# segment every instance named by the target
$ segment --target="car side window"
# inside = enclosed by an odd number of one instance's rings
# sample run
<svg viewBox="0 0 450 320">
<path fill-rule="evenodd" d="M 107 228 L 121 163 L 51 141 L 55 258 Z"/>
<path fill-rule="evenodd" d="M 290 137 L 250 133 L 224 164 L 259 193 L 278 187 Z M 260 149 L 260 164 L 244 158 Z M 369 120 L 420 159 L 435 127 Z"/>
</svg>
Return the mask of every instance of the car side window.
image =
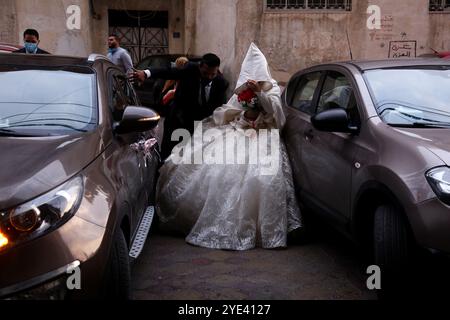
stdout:
<svg viewBox="0 0 450 320">
<path fill-rule="evenodd" d="M 167 68 L 171 66 L 171 60 L 170 58 L 166 58 L 160 57 L 161 58 L 156 58 L 152 59 L 150 63 L 149 62 L 149 67 L 156 68 Z"/>
<path fill-rule="evenodd" d="M 350 82 L 346 76 L 339 72 L 333 71 L 328 72 L 320 95 L 317 112 L 317 114 L 334 108 L 341 108 L 346 110 L 353 125 L 359 125 L 360 119 L 354 90 Z"/>
<path fill-rule="evenodd" d="M 125 78 L 122 78 L 121 81 L 123 83 L 125 95 L 126 95 L 128 103 L 128 105 L 133 106 L 138 106 L 139 104 L 139 100 L 135 91 L 129 80 Z"/>
<path fill-rule="evenodd" d="M 313 103 L 315 93 L 320 81 L 322 73 L 320 72 L 315 72 L 301 76 L 296 85 L 296 88 L 292 98 L 291 105 L 294 108 L 300 111 L 308 114 L 313 115 L 315 111 L 315 107 Z"/>
<path fill-rule="evenodd" d="M 125 78 L 121 79 L 120 74 L 113 72 L 109 74 L 109 106 L 112 113 L 115 121 L 120 121 L 123 115 L 124 110 L 129 104 L 129 99 L 124 91 L 126 82 L 124 82 Z"/>
</svg>

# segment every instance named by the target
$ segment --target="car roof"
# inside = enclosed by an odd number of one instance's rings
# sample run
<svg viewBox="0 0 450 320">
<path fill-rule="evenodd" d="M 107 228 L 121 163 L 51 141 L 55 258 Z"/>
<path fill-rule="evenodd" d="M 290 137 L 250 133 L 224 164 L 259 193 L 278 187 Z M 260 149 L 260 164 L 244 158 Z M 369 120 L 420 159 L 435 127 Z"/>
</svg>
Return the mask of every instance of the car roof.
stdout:
<svg viewBox="0 0 450 320">
<path fill-rule="evenodd" d="M 10 52 L 18 50 L 22 48 L 22 46 L 21 45 L 17 45 L 6 43 L 0 42 L 0 48 L 1 52 Z"/>
<path fill-rule="evenodd" d="M 41 54 L 31 55 L 20 53 L 0 53 L 0 64 L 9 64 L 41 66 L 57 67 L 62 65 L 87 66 L 92 66 L 95 61 L 100 60 L 105 60 L 109 61 L 107 58 L 101 55 L 96 55 L 94 54 L 87 58 L 79 57 L 57 55 Z"/>
<path fill-rule="evenodd" d="M 342 62 L 337 64 L 351 65 L 357 68 L 362 71 L 377 69 L 390 68 L 415 67 L 414 66 L 450 66 L 450 60 L 443 59 L 423 58 L 417 58 L 415 59 L 396 59 L 374 60 L 355 60 Z"/>
</svg>

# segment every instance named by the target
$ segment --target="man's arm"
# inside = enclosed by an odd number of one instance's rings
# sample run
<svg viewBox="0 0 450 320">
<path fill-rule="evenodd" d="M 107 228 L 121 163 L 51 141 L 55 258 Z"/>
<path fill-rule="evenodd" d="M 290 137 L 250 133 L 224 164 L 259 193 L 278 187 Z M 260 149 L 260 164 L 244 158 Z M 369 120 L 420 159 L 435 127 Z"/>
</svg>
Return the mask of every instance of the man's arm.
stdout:
<svg viewBox="0 0 450 320">
<path fill-rule="evenodd" d="M 167 80 L 180 80 L 187 77 L 191 74 L 193 74 L 193 70 L 195 70 L 196 66 L 192 64 L 182 69 L 174 68 L 153 68 L 146 70 L 139 70 L 134 73 L 134 78 L 137 79 L 141 82 L 145 81 L 148 78 L 157 78 Z"/>
<path fill-rule="evenodd" d="M 133 70 L 133 65 L 132 60 L 130 56 L 127 52 L 123 52 L 121 58 L 127 74 L 131 71 Z"/>
</svg>

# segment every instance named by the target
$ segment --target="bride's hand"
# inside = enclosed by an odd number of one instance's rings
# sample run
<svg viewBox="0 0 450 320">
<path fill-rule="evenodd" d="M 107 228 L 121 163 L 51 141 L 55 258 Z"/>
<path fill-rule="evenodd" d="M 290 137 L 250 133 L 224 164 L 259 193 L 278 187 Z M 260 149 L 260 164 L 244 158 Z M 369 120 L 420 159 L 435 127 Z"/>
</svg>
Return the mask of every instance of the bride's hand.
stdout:
<svg viewBox="0 0 450 320">
<path fill-rule="evenodd" d="M 252 121 L 256 121 L 259 115 L 259 112 L 258 112 L 254 110 L 247 110 L 244 114 L 245 118 L 248 120 Z"/>
<path fill-rule="evenodd" d="M 256 93 L 258 93 L 262 91 L 261 85 L 256 81 L 254 80 L 248 80 L 247 82 L 247 86 L 253 91 Z"/>
</svg>

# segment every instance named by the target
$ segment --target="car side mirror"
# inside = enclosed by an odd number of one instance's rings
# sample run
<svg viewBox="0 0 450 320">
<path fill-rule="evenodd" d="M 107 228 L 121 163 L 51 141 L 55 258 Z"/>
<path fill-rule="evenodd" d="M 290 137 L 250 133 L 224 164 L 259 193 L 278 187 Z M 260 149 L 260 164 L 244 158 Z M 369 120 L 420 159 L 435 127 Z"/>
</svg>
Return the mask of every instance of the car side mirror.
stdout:
<svg viewBox="0 0 450 320">
<path fill-rule="evenodd" d="M 315 129 L 326 132 L 354 133 L 358 133 L 360 128 L 351 125 L 348 115 L 345 109 L 341 108 L 332 108 L 316 115 L 311 118 L 311 121 Z"/>
<path fill-rule="evenodd" d="M 115 132 L 119 134 L 126 134 L 136 132 L 144 132 L 149 131 L 155 128 L 159 124 L 160 116 L 156 112 L 148 108 L 142 107 L 132 106 L 128 106 L 125 110 L 122 119 L 115 128 Z"/>
</svg>

